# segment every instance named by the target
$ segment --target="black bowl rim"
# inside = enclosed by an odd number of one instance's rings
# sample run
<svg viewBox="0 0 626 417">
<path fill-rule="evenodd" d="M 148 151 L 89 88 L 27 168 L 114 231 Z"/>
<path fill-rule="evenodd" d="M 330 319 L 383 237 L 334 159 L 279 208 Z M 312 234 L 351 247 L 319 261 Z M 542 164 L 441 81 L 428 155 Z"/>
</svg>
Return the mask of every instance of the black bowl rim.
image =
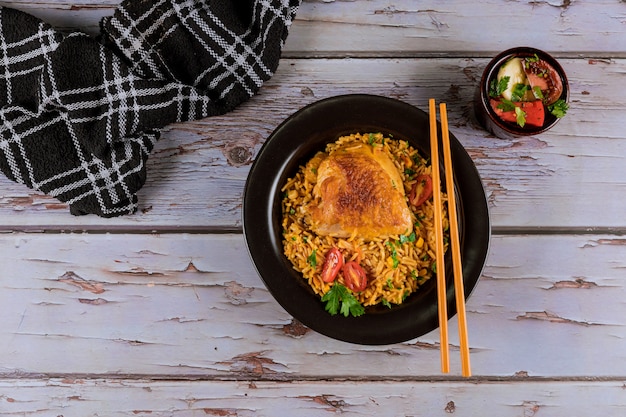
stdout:
<svg viewBox="0 0 626 417">
<path fill-rule="evenodd" d="M 550 54 L 542 50 L 533 47 L 525 46 L 515 47 L 503 51 L 497 55 L 488 63 L 483 72 L 479 86 L 481 106 L 493 123 L 501 129 L 511 135 L 520 136 L 529 136 L 543 133 L 554 127 L 561 119 L 555 117 L 550 123 L 538 128 L 521 128 L 517 129 L 514 125 L 503 122 L 496 114 L 491 107 L 489 101 L 489 83 L 494 71 L 499 68 L 504 61 L 514 56 L 531 56 L 535 54 L 544 59 L 551 65 L 552 65 L 560 76 L 564 87 L 561 97 L 567 103 L 569 103 L 570 92 L 567 76 L 563 68 L 557 60 Z"/>
<path fill-rule="evenodd" d="M 251 168 L 245 185 L 242 214 L 243 230 L 249 254 L 260 277 L 271 294 L 288 313 L 310 329 L 332 338 L 351 343 L 367 345 L 379 345 L 403 342 L 430 332 L 438 327 L 435 280 L 431 278 L 429 288 L 421 293 L 419 289 L 402 305 L 389 309 L 372 309 L 360 317 L 332 316 L 326 312 L 320 298 L 315 295 L 283 254 L 280 224 L 281 212 L 279 191 L 286 178 L 293 175 L 298 166 L 311 156 L 311 152 L 323 149 L 323 144 L 336 140 L 338 136 L 357 131 L 364 133 L 372 129 L 407 140 L 427 156 L 431 152 L 418 143 L 417 136 L 422 136 L 424 141 L 429 141 L 428 116 L 422 110 L 399 100 L 370 94 L 345 94 L 320 100 L 306 106 L 291 115 L 277 127 L 262 146 Z M 465 295 L 467 299 L 478 282 L 488 254 L 491 230 L 488 205 L 483 185 L 477 170 L 470 157 L 451 132 L 450 137 L 460 221 Z M 446 267 L 447 291 L 447 309 L 449 319 L 456 314 L 452 268 Z M 317 132 L 297 142 L 304 125 Z M 408 302 L 411 297 L 416 297 L 414 301 Z"/>
</svg>

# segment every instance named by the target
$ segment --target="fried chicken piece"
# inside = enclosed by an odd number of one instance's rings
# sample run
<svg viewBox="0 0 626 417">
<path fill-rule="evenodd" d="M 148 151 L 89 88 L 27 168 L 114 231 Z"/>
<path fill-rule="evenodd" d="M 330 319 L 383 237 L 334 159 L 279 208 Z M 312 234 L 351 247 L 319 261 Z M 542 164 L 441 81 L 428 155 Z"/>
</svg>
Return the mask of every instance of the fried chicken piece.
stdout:
<svg viewBox="0 0 626 417">
<path fill-rule="evenodd" d="M 406 233 L 412 229 L 413 219 L 405 197 L 402 179 L 394 163 L 381 148 L 363 144 L 349 144 L 335 150 L 320 163 L 317 172 L 317 182 L 313 190 L 313 200 L 305 209 L 309 215 L 312 229 L 319 235 L 329 235 L 335 237 L 348 237 L 356 235 L 368 240 Z"/>
</svg>

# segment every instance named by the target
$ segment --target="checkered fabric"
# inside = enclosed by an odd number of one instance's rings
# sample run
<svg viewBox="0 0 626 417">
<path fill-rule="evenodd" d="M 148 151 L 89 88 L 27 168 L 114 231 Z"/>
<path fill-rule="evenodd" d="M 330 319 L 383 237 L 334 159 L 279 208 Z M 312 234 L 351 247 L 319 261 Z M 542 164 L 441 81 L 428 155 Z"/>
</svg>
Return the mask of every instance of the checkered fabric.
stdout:
<svg viewBox="0 0 626 417">
<path fill-rule="evenodd" d="M 78 32 L 62 33 L 34 17 L 13 9 L 0 7 L 0 169 L 8 178 L 68 203 L 72 214 L 93 214 L 110 217 L 133 213 L 137 208 L 137 192 L 146 181 L 146 161 L 159 136 L 159 129 L 171 123 L 203 118 L 227 112 L 252 96 L 275 72 L 287 33 L 301 0 L 129 0 L 122 3 L 111 16 L 101 20 L 101 32 L 97 39 Z"/>
</svg>

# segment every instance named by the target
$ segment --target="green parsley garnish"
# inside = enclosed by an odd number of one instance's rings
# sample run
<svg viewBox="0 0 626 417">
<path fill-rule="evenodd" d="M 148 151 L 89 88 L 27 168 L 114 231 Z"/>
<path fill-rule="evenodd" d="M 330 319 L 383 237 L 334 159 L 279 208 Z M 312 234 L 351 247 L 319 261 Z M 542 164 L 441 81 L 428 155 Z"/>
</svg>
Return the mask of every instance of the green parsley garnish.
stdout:
<svg viewBox="0 0 626 417">
<path fill-rule="evenodd" d="M 382 298 L 381 303 L 382 304 L 387 307 L 390 308 L 392 308 L 392 306 L 390 302 L 384 298 Z"/>
<path fill-rule="evenodd" d="M 526 114 L 520 107 L 516 106 L 512 101 L 503 99 L 498 105 L 497 108 L 502 110 L 506 112 L 509 111 L 515 111 L 517 124 L 521 127 L 524 127 L 526 120 Z"/>
<path fill-rule="evenodd" d="M 489 97 L 496 98 L 502 95 L 503 92 L 508 88 L 508 84 L 511 76 L 504 76 L 498 81 L 497 79 L 493 79 L 490 84 L 489 91 Z"/>
<path fill-rule="evenodd" d="M 525 68 L 530 68 L 530 64 L 528 63 L 535 63 L 539 61 L 540 60 L 537 54 L 533 54 L 535 55 L 532 57 L 527 57 L 524 59 L 525 63 Z"/>
<path fill-rule="evenodd" d="M 400 244 L 403 244 L 408 242 L 412 243 L 416 241 L 416 235 L 414 230 L 410 235 L 401 235 L 399 240 Z"/>
<path fill-rule="evenodd" d="M 524 127 L 526 120 L 526 113 L 519 107 L 515 107 L 515 111 L 517 124 L 521 127 Z"/>
<path fill-rule="evenodd" d="M 569 108 L 569 106 L 563 99 L 559 99 L 554 103 L 553 104 L 548 106 L 548 109 L 551 113 L 552 114 L 558 118 L 564 117 L 566 113 Z"/>
<path fill-rule="evenodd" d="M 314 251 L 307 257 L 307 261 L 311 267 L 315 268 L 317 265 L 317 263 L 316 250 L 312 250 Z"/>
<path fill-rule="evenodd" d="M 503 98 L 499 104 L 498 104 L 497 108 L 502 110 L 505 112 L 509 111 L 513 111 L 516 107 L 514 103 L 512 101 L 504 99 Z"/>
<path fill-rule="evenodd" d="M 527 85 L 522 83 L 518 83 L 516 84 L 515 84 L 512 90 L 511 100 L 515 102 L 522 101 L 523 98 L 526 93 L 530 87 Z"/>
<path fill-rule="evenodd" d="M 399 265 L 399 260 L 397 256 L 397 253 L 395 245 L 393 241 L 388 241 L 387 244 L 391 251 L 391 255 L 393 267 L 394 269 L 398 267 Z"/>
<path fill-rule="evenodd" d="M 541 100 L 545 97 L 544 96 L 539 86 L 536 86 L 532 88 L 532 91 L 535 98 Z"/>
<path fill-rule="evenodd" d="M 338 283 L 334 283 L 330 290 L 322 296 L 322 301 L 326 303 L 325 310 L 327 311 L 332 315 L 340 313 L 346 317 L 350 315 L 357 317 L 362 315 L 365 313 L 365 309 L 348 289 L 343 285 Z"/>
</svg>

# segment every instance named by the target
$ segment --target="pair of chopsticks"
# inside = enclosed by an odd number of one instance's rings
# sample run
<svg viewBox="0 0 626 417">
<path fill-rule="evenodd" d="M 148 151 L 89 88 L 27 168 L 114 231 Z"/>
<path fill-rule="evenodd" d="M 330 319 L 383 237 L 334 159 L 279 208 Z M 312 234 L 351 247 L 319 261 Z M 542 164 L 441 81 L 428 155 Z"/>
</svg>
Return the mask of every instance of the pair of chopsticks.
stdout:
<svg viewBox="0 0 626 417">
<path fill-rule="evenodd" d="M 458 322 L 461 355 L 462 375 L 467 377 L 471 376 L 468 337 L 466 317 L 464 287 L 463 280 L 455 196 L 446 104 L 440 103 L 440 112 L 446 187 L 448 198 L 448 206 L 450 242 L 452 257 L 455 293 Z M 439 167 L 439 147 L 435 99 L 429 99 L 429 108 L 431 161 L 436 239 L 436 271 L 440 337 L 440 347 L 442 372 L 448 373 L 450 366 L 449 362 L 447 298 L 446 292 L 442 215 L 441 187 Z"/>
</svg>

